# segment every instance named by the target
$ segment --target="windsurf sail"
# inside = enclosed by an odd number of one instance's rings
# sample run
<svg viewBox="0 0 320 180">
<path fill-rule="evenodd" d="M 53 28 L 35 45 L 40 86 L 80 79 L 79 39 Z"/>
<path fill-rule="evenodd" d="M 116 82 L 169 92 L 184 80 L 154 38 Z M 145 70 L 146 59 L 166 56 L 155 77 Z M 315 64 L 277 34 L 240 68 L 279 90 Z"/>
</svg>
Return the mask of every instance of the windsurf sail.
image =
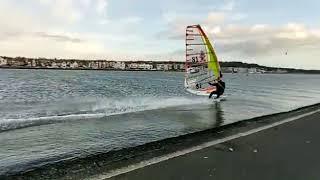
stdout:
<svg viewBox="0 0 320 180">
<path fill-rule="evenodd" d="M 190 25 L 192 26 L 187 26 L 186 31 L 186 51 L 185 74 L 185 88 L 190 92 L 197 95 L 207 95 L 211 93 L 214 89 L 207 84 L 210 82 L 221 77 L 222 75 L 219 63 L 213 47 L 209 40 L 209 39 L 203 30 L 200 25 Z"/>
</svg>

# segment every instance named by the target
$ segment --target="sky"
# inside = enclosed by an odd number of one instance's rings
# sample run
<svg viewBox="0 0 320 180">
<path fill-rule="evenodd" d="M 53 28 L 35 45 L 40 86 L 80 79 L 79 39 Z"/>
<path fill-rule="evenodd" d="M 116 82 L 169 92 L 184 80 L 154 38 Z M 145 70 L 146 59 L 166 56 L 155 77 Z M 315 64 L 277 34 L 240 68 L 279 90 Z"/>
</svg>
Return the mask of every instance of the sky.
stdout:
<svg viewBox="0 0 320 180">
<path fill-rule="evenodd" d="M 201 24 L 213 43 L 220 61 L 240 61 L 278 67 L 289 67 L 309 69 L 320 69 L 320 19 L 320 0 L 292 0 L 288 1 L 270 0 L 165 0 L 159 1 L 149 0 L 0 0 L 0 56 L 15 56 L 61 58 L 96 59 L 125 60 L 162 60 L 185 61 L 185 29 L 187 25 L 196 24 Z"/>
</svg>

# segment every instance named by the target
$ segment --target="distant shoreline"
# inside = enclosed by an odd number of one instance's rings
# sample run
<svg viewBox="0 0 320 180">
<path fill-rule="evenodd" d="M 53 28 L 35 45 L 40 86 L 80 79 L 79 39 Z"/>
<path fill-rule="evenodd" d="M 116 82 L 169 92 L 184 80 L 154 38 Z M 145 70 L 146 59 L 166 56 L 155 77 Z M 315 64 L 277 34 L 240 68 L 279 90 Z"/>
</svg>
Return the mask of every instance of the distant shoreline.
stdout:
<svg viewBox="0 0 320 180">
<path fill-rule="evenodd" d="M 111 71 L 152 71 L 179 72 L 184 72 L 186 67 L 185 62 L 171 61 L 143 61 L 139 60 L 135 61 L 126 61 L 104 60 L 88 60 L 66 59 L 52 59 L 40 58 L 10 57 L 0 56 L 0 68 L 7 69 L 41 69 L 64 70 L 88 70 Z M 257 64 L 253 64 L 233 61 L 234 62 L 220 62 L 221 69 L 223 73 L 229 73 L 252 74 L 320 74 L 320 70 L 309 70 L 289 68 L 272 67 L 262 66 Z"/>
<path fill-rule="evenodd" d="M 106 69 L 100 69 L 82 68 L 53 68 L 35 67 L 8 67 L 0 66 L 0 69 L 22 69 L 39 70 L 55 70 L 72 71 L 80 70 L 89 71 L 132 71 L 153 72 L 185 72 L 182 70 L 156 70 L 138 69 L 112 69 L 114 68 Z"/>
<path fill-rule="evenodd" d="M 71 71 L 109 71 L 128 72 L 178 72 L 182 73 L 186 71 L 182 70 L 160 70 L 154 69 L 150 70 L 144 69 L 116 69 L 112 68 L 108 69 L 100 69 L 82 68 L 53 68 L 35 67 L 16 67 L 4 66 L 0 66 L 0 71 L 1 69 L 24 70 L 52 70 Z M 316 75 L 320 74 L 320 72 L 318 73 L 299 72 L 295 72 L 279 73 L 275 72 L 259 73 L 238 73 L 226 72 L 222 72 L 225 74 L 249 74 L 247 75 L 253 74 L 257 75 L 258 74 L 264 75 L 265 74 L 291 74 L 312 75 L 312 74 Z"/>
</svg>

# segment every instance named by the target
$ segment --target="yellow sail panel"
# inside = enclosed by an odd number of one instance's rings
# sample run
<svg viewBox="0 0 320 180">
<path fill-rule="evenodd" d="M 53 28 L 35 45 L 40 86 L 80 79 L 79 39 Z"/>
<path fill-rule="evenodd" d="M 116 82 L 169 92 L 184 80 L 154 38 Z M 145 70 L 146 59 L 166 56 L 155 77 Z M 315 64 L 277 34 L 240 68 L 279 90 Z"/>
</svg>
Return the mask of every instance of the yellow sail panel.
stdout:
<svg viewBox="0 0 320 180">
<path fill-rule="evenodd" d="M 202 35 L 203 41 L 205 42 L 208 53 L 208 69 L 213 71 L 215 77 L 218 78 L 220 77 L 220 67 L 217 56 L 216 55 L 213 47 L 208 38 L 200 26 L 199 27 L 200 31 Z"/>
</svg>

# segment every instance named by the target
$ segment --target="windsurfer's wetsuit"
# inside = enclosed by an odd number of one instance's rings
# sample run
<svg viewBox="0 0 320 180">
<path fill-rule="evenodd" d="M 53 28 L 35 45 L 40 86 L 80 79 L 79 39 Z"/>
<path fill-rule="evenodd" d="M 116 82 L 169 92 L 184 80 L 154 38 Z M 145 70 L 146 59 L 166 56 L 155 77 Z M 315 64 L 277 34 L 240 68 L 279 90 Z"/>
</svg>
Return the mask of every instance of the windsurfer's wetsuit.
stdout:
<svg viewBox="0 0 320 180">
<path fill-rule="evenodd" d="M 216 91 L 211 92 L 209 96 L 210 99 L 215 93 L 217 96 L 216 98 L 219 98 L 224 92 L 225 86 L 225 82 L 221 81 L 223 80 L 219 80 L 215 83 L 210 83 L 210 82 L 208 83 L 212 86 L 215 86 L 216 87 Z"/>
</svg>

